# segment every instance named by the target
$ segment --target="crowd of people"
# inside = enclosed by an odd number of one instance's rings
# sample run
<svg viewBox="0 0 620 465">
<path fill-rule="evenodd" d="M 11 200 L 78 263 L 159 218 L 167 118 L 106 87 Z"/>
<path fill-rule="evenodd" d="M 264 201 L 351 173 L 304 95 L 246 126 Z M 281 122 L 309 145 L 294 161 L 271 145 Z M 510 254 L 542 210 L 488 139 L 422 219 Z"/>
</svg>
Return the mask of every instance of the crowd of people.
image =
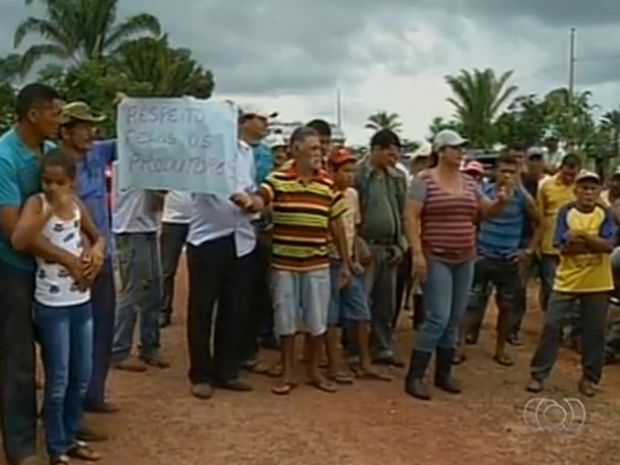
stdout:
<svg viewBox="0 0 620 465">
<path fill-rule="evenodd" d="M 247 393 L 253 389 L 241 370 L 277 377 L 272 393 L 286 396 L 298 386 L 298 365 L 305 364 L 305 383 L 328 394 L 357 380 L 393 381 L 389 367 L 404 368 L 393 347 L 401 306 L 412 307 L 413 328 L 417 332 L 405 380 L 405 393 L 426 401 L 432 397 L 424 376 L 434 356 L 434 386 L 451 394 L 462 392 L 452 368 L 466 360 L 466 346 L 477 342 L 488 300 L 494 288 L 499 312 L 494 360 L 506 368 L 513 364 L 507 345 L 521 345 L 520 327 L 526 310 L 528 284 L 535 274 L 541 281 L 540 305 L 546 317 L 531 365 L 529 391 L 540 392 L 556 360 L 563 333 L 583 353 L 579 392 L 592 397 L 601 378 L 606 350 L 611 361 L 620 347 L 620 329 L 615 328 L 606 349 L 604 344 L 609 292 L 613 291 L 612 254 L 616 241 L 620 172 L 613 174 L 607 191 L 599 175 L 582 169 L 580 156 L 561 152 L 551 138 L 548 150 L 513 145 L 500 154 L 491 179 L 478 161 L 465 163 L 467 140 L 452 130 L 439 131 L 430 146 L 404 157 L 399 135 L 386 128 L 371 136 L 368 155 L 361 160 L 348 149 L 331 146 L 331 126 L 320 118 L 296 129 L 287 141 L 279 135 L 266 138 L 271 113 L 253 106 L 240 106 L 235 192 L 228 198 L 186 192 L 112 188 L 112 208 L 105 174 L 117 157 L 115 140 L 95 140 L 96 128 L 104 119 L 83 102 L 63 104 L 57 91 L 43 84 L 26 85 L 16 99 L 17 125 L 0 138 L 0 413 L 4 453 L 11 464 L 36 465 L 37 459 L 36 341 L 44 368 L 42 416 L 49 464 L 65 465 L 72 459 L 95 461 L 101 457 L 89 444 L 106 438 L 87 427 L 83 412 L 113 414 L 119 409 L 107 400 L 105 390 L 109 368 L 137 373 L 170 367 L 162 352 L 160 331 L 172 323 L 175 276 L 182 253 L 186 252 L 189 283 L 187 318 L 188 379 L 193 397 L 209 400 L 215 388 Z M 262 359 L 260 347 L 280 350 L 280 361 L 273 366 Z M 133 333 L 139 320 L 140 343 L 134 346 Z M 303 334 L 303 351 L 296 350 L 299 335 Z"/>
</svg>

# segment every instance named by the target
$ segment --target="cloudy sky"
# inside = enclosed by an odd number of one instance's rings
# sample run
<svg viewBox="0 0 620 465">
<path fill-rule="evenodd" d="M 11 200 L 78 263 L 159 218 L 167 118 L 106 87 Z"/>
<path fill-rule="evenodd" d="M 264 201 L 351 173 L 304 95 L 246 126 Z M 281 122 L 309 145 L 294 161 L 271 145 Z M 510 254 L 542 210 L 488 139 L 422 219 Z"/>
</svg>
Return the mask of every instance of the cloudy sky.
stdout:
<svg viewBox="0 0 620 465">
<path fill-rule="evenodd" d="M 463 69 L 490 67 L 499 72 L 515 70 L 513 81 L 523 93 L 543 92 L 567 83 L 569 28 L 577 27 L 576 89 L 593 91 L 596 102 L 606 108 L 620 106 L 620 52 L 615 45 L 620 38 L 620 0 L 316 0 L 312 2 L 297 0 L 120 0 L 120 16 L 147 10 L 160 18 L 174 45 L 193 48 L 198 60 L 215 72 L 217 95 L 257 103 L 279 111 L 283 120 L 307 120 L 312 117 L 325 117 L 335 122 L 337 89 L 341 91 L 343 106 L 343 128 L 351 141 L 364 144 L 370 134 L 363 127 L 368 115 L 379 110 L 397 112 L 402 116 L 404 136 L 414 139 L 425 138 L 430 121 L 436 116 L 450 117 L 452 109 L 445 99 L 450 93 L 443 77 Z M 37 7 L 26 7 L 23 0 L 0 0 L 0 53 L 11 52 L 13 29 L 22 18 L 41 13 Z"/>
</svg>

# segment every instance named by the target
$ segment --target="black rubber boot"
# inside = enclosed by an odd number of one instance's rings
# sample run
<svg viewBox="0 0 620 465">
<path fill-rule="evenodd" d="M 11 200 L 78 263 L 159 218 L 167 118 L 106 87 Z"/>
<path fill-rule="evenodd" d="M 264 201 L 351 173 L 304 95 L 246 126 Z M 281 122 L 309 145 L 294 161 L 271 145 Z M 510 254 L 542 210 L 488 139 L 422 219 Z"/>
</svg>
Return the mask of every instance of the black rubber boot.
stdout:
<svg viewBox="0 0 620 465">
<path fill-rule="evenodd" d="M 411 356 L 408 372 L 405 379 L 405 392 L 411 396 L 421 400 L 430 400 L 431 396 L 428 388 L 424 381 L 424 376 L 430 360 L 432 356 L 432 353 L 413 350 Z"/>
<path fill-rule="evenodd" d="M 457 394 L 461 392 L 461 388 L 451 374 L 455 353 L 455 349 L 446 349 L 438 348 L 436 354 L 436 364 L 434 382 L 435 386 L 449 393 Z"/>
</svg>

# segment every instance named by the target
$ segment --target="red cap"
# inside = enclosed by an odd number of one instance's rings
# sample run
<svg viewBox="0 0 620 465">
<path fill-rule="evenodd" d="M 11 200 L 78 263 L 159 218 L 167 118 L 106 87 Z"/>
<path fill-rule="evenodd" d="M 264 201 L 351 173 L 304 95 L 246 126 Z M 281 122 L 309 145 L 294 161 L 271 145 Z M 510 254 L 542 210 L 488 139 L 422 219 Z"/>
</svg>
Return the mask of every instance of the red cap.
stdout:
<svg viewBox="0 0 620 465">
<path fill-rule="evenodd" d="M 328 158 L 328 163 L 333 166 L 339 166 L 348 162 L 357 162 L 357 158 L 348 150 L 344 148 L 340 148 L 333 150 L 330 154 Z"/>
<path fill-rule="evenodd" d="M 479 162 L 475 161 L 470 161 L 472 162 L 467 163 L 463 169 L 462 170 L 463 172 L 477 174 L 484 174 L 484 169 L 483 165 Z"/>
</svg>

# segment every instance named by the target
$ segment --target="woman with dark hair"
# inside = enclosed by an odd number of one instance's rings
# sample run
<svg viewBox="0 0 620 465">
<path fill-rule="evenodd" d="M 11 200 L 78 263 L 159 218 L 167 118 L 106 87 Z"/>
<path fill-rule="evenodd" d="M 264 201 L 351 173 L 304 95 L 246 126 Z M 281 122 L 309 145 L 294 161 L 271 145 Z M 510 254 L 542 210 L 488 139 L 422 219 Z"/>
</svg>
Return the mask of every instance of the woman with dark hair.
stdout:
<svg viewBox="0 0 620 465">
<path fill-rule="evenodd" d="M 425 400 L 430 399 L 430 392 L 422 379 L 432 356 L 436 352 L 435 385 L 446 392 L 459 393 L 461 389 L 451 375 L 456 343 L 457 330 L 465 312 L 474 271 L 476 228 L 475 223 L 478 215 L 493 215 L 499 212 L 507 197 L 507 192 L 500 192 L 496 201 L 491 201 L 481 195 L 477 185 L 471 178 L 460 171 L 467 141 L 454 131 L 445 129 L 437 134 L 434 141 L 434 150 L 437 156 L 437 165 L 421 173 L 413 182 L 409 191 L 405 214 L 407 238 L 412 250 L 413 272 L 421 282 L 424 296 L 425 310 L 424 319 L 413 351 L 405 385 L 406 392 L 413 397 Z"/>
</svg>

